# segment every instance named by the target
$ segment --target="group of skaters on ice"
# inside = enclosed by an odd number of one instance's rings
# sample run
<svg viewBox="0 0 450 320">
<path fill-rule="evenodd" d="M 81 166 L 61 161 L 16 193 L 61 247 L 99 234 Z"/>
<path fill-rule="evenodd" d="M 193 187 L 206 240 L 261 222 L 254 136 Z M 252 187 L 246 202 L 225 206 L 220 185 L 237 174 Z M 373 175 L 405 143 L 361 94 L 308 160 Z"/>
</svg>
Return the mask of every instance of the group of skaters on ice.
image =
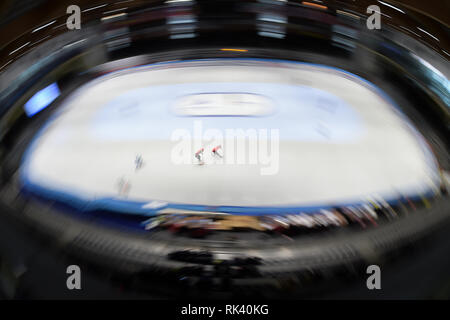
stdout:
<svg viewBox="0 0 450 320">
<path fill-rule="evenodd" d="M 125 196 L 127 195 L 131 187 L 129 181 L 123 177 L 121 178 L 120 178 L 118 183 L 119 193 L 120 195 Z M 211 154 L 215 157 L 219 158 L 223 158 L 223 153 L 221 145 L 219 145 L 211 149 Z M 204 159 L 204 148 L 202 148 L 195 153 L 195 157 L 197 160 L 199 165 L 203 165 L 205 164 Z M 137 155 L 134 162 L 136 171 L 142 168 L 144 164 L 143 158 L 142 155 Z"/>
<path fill-rule="evenodd" d="M 197 159 L 199 165 L 203 165 L 205 163 L 204 160 L 204 148 L 200 148 L 195 154 L 195 158 Z M 219 145 L 212 148 L 211 152 L 214 157 L 223 158 L 223 154 L 222 147 L 223 146 Z M 135 169 L 138 170 L 145 164 L 141 155 L 137 155 L 135 161 Z"/>
<path fill-rule="evenodd" d="M 195 157 L 197 160 L 199 165 L 203 165 L 205 163 L 204 160 L 204 148 L 202 148 L 195 153 Z M 211 152 L 214 157 L 223 158 L 223 154 L 221 145 L 215 146 L 217 147 L 212 148 Z"/>
</svg>

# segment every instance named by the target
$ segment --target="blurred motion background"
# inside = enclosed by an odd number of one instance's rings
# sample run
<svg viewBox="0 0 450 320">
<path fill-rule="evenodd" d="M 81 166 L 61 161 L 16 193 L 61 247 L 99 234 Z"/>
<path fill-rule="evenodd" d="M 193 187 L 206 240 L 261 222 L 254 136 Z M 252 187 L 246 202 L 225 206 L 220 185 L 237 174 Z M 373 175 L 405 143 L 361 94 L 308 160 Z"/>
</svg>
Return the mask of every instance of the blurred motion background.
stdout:
<svg viewBox="0 0 450 320">
<path fill-rule="evenodd" d="M 126 299 L 197 298 L 218 299 L 233 298 L 330 299 L 450 299 L 450 212 L 448 185 L 450 168 L 449 147 L 449 112 L 450 2 L 439 0 L 374 1 L 370 0 L 297 1 L 287 0 L 221 1 L 173 1 L 1 0 L 0 8 L 0 299 Z M 169 213 L 151 219 L 138 214 L 125 216 L 102 209 L 83 216 L 78 210 L 54 201 L 42 201 L 23 191 L 17 174 L 28 144 L 66 98 L 85 83 L 117 70 L 161 62 L 217 58 L 249 58 L 297 61 L 332 66 L 355 74 L 374 84 L 390 96 L 426 139 L 438 162 L 442 180 L 439 193 L 413 201 L 401 199 L 398 206 L 381 205 L 375 208 L 380 220 L 372 226 L 367 212 L 358 212 L 345 228 L 322 225 L 312 230 L 276 216 L 232 218 L 221 222 L 201 213 L 181 222 Z M 59 91 L 44 110 L 31 115 L 25 113 L 24 106 L 36 93 L 56 83 Z M 382 290 L 368 290 L 366 286 L 366 266 L 373 263 L 382 265 Z M 382 29 L 372 32 L 366 28 L 367 6 L 380 5 L 382 14 Z M 83 290 L 66 290 L 67 265 L 80 265 Z M 68 5 L 79 5 L 82 11 L 81 30 L 67 30 Z M 223 230 L 209 230 L 206 224 L 222 223 Z M 345 217 L 345 210 L 337 207 L 334 212 Z M 292 253 L 292 257 L 282 256 L 285 251 Z"/>
</svg>

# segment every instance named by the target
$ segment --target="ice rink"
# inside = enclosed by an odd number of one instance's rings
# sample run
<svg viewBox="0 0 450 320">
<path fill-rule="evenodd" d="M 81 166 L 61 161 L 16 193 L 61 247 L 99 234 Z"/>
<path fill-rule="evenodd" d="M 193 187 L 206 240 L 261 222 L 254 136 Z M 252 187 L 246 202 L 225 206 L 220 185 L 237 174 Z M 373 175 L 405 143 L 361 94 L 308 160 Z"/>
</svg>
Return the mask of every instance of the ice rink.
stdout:
<svg viewBox="0 0 450 320">
<path fill-rule="evenodd" d="M 104 208 L 126 212 L 145 212 L 149 214 L 171 206 L 188 209 L 231 212 L 260 212 L 272 208 L 285 208 L 289 211 L 361 202 L 371 198 L 393 199 L 401 195 L 413 197 L 436 189 L 439 185 L 439 173 L 433 156 L 420 134 L 379 90 L 362 79 L 341 70 L 315 65 L 277 61 L 228 59 L 164 63 L 128 69 L 109 74 L 86 84 L 71 95 L 34 140 L 27 152 L 21 167 L 21 175 L 24 187 L 41 195 L 76 204 L 87 209 Z M 226 132 L 231 129 L 257 133 L 256 163 L 250 161 L 251 145 L 249 138 L 242 136 L 246 158 L 239 163 L 229 156 L 240 152 L 232 149 L 240 139 L 230 139 Z M 209 152 L 218 141 L 208 141 L 208 132 L 222 137 L 224 159 L 218 159 Z M 191 138 L 189 152 L 182 155 L 189 163 L 179 161 L 180 133 Z M 204 165 L 199 165 L 194 156 L 199 147 L 205 148 Z M 143 167 L 136 169 L 135 160 L 138 155 L 143 159 Z M 270 149 L 261 151 L 266 141 Z M 268 133 L 267 141 L 260 133 Z"/>
</svg>

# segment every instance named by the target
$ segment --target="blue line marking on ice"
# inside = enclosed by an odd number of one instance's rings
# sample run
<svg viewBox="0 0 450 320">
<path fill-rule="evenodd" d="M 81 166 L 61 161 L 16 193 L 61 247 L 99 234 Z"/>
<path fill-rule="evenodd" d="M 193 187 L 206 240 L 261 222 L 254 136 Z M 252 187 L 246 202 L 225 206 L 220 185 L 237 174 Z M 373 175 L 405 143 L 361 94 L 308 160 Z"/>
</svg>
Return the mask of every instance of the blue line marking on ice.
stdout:
<svg viewBox="0 0 450 320">
<path fill-rule="evenodd" d="M 156 139 L 171 139 L 171 134 L 178 128 L 192 129 L 195 120 L 201 120 L 203 131 L 210 129 L 220 130 L 223 134 L 228 128 L 253 129 L 283 129 L 279 131 L 281 140 L 325 141 L 323 142 L 353 142 L 359 139 L 365 131 L 363 125 L 356 112 L 342 100 L 335 96 L 319 89 L 295 85 L 283 85 L 272 83 L 238 83 L 206 83 L 180 84 L 148 87 L 130 91 L 116 98 L 104 106 L 95 114 L 91 124 L 91 129 L 95 138 L 118 141 L 125 140 Z M 185 96 L 200 93 L 223 93 L 238 92 L 255 94 L 268 97 L 275 105 L 273 114 L 264 116 L 246 117 L 212 116 L 199 116 L 195 117 L 177 116 L 170 111 L 176 99 Z M 323 125 L 326 129 L 330 138 L 320 133 L 317 128 L 319 124 Z"/>
</svg>

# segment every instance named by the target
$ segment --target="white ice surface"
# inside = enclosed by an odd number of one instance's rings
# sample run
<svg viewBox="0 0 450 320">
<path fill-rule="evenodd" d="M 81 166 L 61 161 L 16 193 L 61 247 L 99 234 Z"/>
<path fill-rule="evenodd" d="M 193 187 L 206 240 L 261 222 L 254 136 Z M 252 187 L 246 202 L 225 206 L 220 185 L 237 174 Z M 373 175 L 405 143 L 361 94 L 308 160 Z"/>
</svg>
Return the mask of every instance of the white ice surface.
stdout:
<svg viewBox="0 0 450 320">
<path fill-rule="evenodd" d="M 366 84 L 353 77 L 335 70 L 289 63 L 245 62 L 241 64 L 217 61 L 204 67 L 201 62 L 176 64 L 156 68 L 150 67 L 137 68 L 108 75 L 84 86 L 70 97 L 55 118 L 35 141 L 29 153 L 23 170 L 28 182 L 48 189 L 66 192 L 90 200 L 106 197 L 118 197 L 118 180 L 123 177 L 131 186 L 126 200 L 147 201 L 154 200 L 190 204 L 246 206 L 294 206 L 326 204 L 360 200 L 379 195 L 416 194 L 436 187 L 438 174 L 433 158 L 416 133 L 390 104 Z M 236 128 L 278 129 L 280 134 L 279 157 L 279 172 L 272 175 L 261 175 L 261 169 L 269 165 L 239 164 L 215 164 L 206 154 L 208 165 L 174 164 L 171 158 L 172 149 L 179 142 L 170 140 L 172 131 L 182 128 L 192 132 L 195 120 L 202 120 L 203 127 L 222 130 Z M 273 101 L 276 113 L 261 117 L 181 117 L 171 112 L 174 101 L 187 94 L 235 91 L 244 93 L 262 94 Z M 138 153 L 144 160 L 144 167 L 135 171 L 134 160 Z"/>
</svg>

